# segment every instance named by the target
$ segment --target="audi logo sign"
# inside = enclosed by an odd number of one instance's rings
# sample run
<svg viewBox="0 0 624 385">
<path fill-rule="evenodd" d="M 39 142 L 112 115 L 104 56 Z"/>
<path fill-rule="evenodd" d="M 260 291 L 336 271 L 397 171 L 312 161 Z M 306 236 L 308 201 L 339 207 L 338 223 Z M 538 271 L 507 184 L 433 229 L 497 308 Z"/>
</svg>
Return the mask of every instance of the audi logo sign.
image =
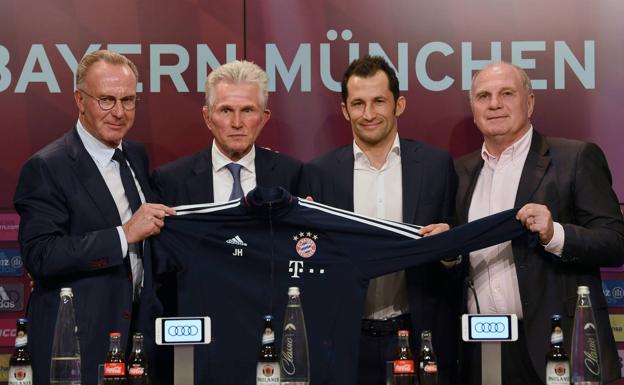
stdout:
<svg viewBox="0 0 624 385">
<path fill-rule="evenodd" d="M 504 333 L 507 329 L 505 323 L 499 322 L 476 322 L 474 329 L 475 333 L 483 334 L 484 333 Z"/>
<path fill-rule="evenodd" d="M 199 332 L 199 328 L 194 325 L 179 325 L 173 326 L 174 325 L 167 327 L 167 335 L 177 337 L 192 337 L 197 336 Z"/>
<path fill-rule="evenodd" d="M 513 341 L 517 340 L 518 329 L 517 331 L 518 323 L 517 318 L 515 314 L 464 314 L 462 317 L 462 339 L 465 341 Z"/>
<path fill-rule="evenodd" d="M 173 317 L 169 318 L 156 318 L 156 342 L 158 345 L 169 344 L 177 345 L 194 344 L 205 344 L 210 343 L 210 317 Z"/>
</svg>

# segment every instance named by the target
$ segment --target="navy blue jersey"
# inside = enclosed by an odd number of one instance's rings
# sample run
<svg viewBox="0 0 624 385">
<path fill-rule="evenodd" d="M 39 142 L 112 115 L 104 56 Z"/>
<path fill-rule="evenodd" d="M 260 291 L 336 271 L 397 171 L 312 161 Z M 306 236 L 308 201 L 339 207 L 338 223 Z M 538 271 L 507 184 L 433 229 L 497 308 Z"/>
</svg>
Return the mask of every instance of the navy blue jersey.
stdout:
<svg viewBox="0 0 624 385">
<path fill-rule="evenodd" d="M 361 314 L 369 279 L 412 266 L 486 247 L 526 233 L 511 210 L 453 229 L 439 235 L 423 238 L 418 235 L 418 226 L 376 219 L 293 197 L 283 189 L 257 189 L 250 193 L 244 200 L 217 204 L 185 206 L 177 208 L 178 216 L 168 218 L 161 235 L 150 240 L 151 261 L 146 261 L 146 269 L 158 274 L 176 272 L 178 284 L 178 310 L 180 316 L 211 316 L 213 341 L 210 345 L 195 346 L 196 385 L 253 385 L 265 314 L 274 314 L 278 347 L 281 339 L 281 324 L 286 306 L 288 286 L 300 286 L 309 344 L 312 385 L 328 384 L 343 385 L 355 384 Z"/>
</svg>

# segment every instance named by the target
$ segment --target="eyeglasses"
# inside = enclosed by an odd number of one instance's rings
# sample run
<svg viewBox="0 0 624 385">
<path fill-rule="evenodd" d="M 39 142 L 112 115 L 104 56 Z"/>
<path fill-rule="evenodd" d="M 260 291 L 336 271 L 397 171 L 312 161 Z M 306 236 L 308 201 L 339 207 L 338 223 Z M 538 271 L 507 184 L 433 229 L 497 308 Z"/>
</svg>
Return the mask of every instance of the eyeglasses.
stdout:
<svg viewBox="0 0 624 385">
<path fill-rule="evenodd" d="M 102 110 L 106 111 L 110 110 L 114 108 L 118 100 L 120 101 L 123 109 L 127 111 L 135 110 L 139 98 L 136 96 L 129 96 L 119 99 L 112 96 L 108 96 L 96 97 L 91 95 L 82 89 L 77 89 L 82 93 L 97 101 L 99 106 Z"/>
</svg>

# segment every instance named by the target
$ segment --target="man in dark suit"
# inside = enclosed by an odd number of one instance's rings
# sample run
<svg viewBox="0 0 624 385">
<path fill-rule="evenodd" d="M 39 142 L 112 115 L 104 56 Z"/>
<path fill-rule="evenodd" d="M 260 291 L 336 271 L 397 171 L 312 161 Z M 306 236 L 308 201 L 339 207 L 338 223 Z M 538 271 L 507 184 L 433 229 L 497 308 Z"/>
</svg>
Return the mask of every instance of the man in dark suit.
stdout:
<svg viewBox="0 0 624 385">
<path fill-rule="evenodd" d="M 268 96 L 268 77 L 265 71 L 255 64 L 247 61 L 235 61 L 223 65 L 211 72 L 205 83 L 205 105 L 202 110 L 204 121 L 214 137 L 212 145 L 207 149 L 179 159 L 158 168 L 152 174 L 152 182 L 162 202 L 171 206 L 219 202 L 240 198 L 257 186 L 272 187 L 282 187 L 296 195 L 302 163 L 285 155 L 254 145 L 271 114 L 267 108 Z M 163 308 L 161 314 L 167 316 L 178 315 L 177 276 L 167 275 L 156 277 L 158 299 Z M 156 360 L 165 364 L 172 361 L 172 349 L 160 348 Z M 166 365 L 158 365 L 158 376 L 166 381 L 172 377 L 171 368 Z M 197 352 L 196 359 L 201 360 L 201 352 Z"/>
<path fill-rule="evenodd" d="M 603 382 L 607 383 L 619 377 L 620 372 L 617 353 L 601 286 L 600 267 L 624 264 L 624 224 L 616 196 L 611 186 L 611 176 L 605 157 L 597 145 L 571 140 L 544 137 L 534 130 L 530 121 L 535 99 L 528 76 L 522 69 L 507 63 L 490 64 L 474 76 L 470 96 L 470 101 L 475 123 L 483 135 L 484 143 L 481 150 L 459 159 L 456 164 L 459 181 L 457 196 L 457 209 L 460 222 L 470 221 L 508 208 L 522 206 L 517 217 L 536 237 L 538 241 L 516 240 L 472 253 L 464 261 L 468 277 L 474 284 L 476 296 L 471 292 L 467 296 L 468 312 L 497 313 L 515 313 L 520 321 L 518 342 L 502 344 L 502 366 L 503 384 L 543 384 L 545 380 L 545 355 L 550 346 L 550 319 L 553 314 L 561 314 L 566 350 L 570 353 L 573 320 L 578 285 L 589 286 L 599 334 Z M 463 376 L 473 384 L 481 384 L 478 344 L 465 344 L 463 356 L 467 373 Z"/>
<path fill-rule="evenodd" d="M 417 224 L 432 224 L 423 228 L 421 234 L 429 235 L 446 230 L 454 215 L 454 198 L 456 179 L 452 160 L 449 154 L 421 142 L 399 138 L 397 119 L 405 109 L 406 101 L 399 93 L 399 83 L 394 71 L 383 58 L 366 56 L 351 63 L 342 79 L 342 113 L 351 124 L 354 139 L 353 143 L 333 150 L 305 166 L 302 190 L 316 201 L 347 210 L 376 217 Z M 396 358 L 397 330 L 405 329 L 410 331 L 413 352 L 416 356 L 420 348 L 420 333 L 424 330 L 433 330 L 433 347 L 440 359 L 438 363 L 441 384 L 451 383 L 455 373 L 457 340 L 457 320 L 451 317 L 453 308 L 452 284 L 449 280 L 451 271 L 437 261 L 425 267 L 410 269 L 378 278 L 370 282 L 363 317 L 360 350 L 358 384 L 385 384 L 386 362 Z"/>
<path fill-rule="evenodd" d="M 35 154 L 23 167 L 14 198 L 14 205 L 20 216 L 19 240 L 26 268 L 35 280 L 28 308 L 29 330 L 29 348 L 33 360 L 34 383 L 44 385 L 50 382 L 50 360 L 60 292 L 62 287 L 72 287 L 81 354 L 82 385 L 97 384 L 98 365 L 104 362 L 109 345 L 109 331 L 122 332 L 122 349 L 126 347 L 136 317 L 133 311 L 141 295 L 142 269 L 140 246 L 142 240 L 159 232 L 166 214 L 176 213 L 164 205 L 144 203 L 153 199 L 148 182 L 148 159 L 141 145 L 123 139 L 133 124 L 137 100 L 136 89 L 138 74 L 135 65 L 124 56 L 108 51 L 97 51 L 83 57 L 77 69 L 75 98 L 80 118 L 73 129 Z"/>
<path fill-rule="evenodd" d="M 269 187 L 282 187 L 296 195 L 301 166 L 300 162 L 277 152 L 255 146 L 255 142 L 270 117 L 270 112 L 267 108 L 268 92 L 267 88 L 268 77 L 265 71 L 255 64 L 247 61 L 235 61 L 223 65 L 210 73 L 206 81 L 206 103 L 202 111 L 205 123 L 215 138 L 212 145 L 207 149 L 175 161 L 156 169 L 152 175 L 154 183 L 164 203 L 174 205 L 220 202 L 241 197 L 258 185 Z"/>
</svg>

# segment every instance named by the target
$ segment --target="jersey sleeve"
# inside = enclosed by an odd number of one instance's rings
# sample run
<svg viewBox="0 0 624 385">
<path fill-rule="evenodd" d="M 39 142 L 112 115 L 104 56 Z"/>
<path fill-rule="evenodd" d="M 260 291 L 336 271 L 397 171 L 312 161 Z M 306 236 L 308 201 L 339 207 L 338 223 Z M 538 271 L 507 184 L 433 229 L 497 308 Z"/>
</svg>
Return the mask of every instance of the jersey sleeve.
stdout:
<svg viewBox="0 0 624 385">
<path fill-rule="evenodd" d="M 317 211 L 317 214 L 309 213 L 315 220 L 325 222 L 325 227 L 335 233 L 335 239 L 364 277 L 371 278 L 442 259 L 452 255 L 459 255 L 490 246 L 528 234 L 520 222 L 515 219 L 517 209 L 508 210 L 452 229 L 443 233 L 427 237 L 421 237 L 418 233 L 419 226 L 382 220 L 355 214 L 323 205 L 300 201 L 300 205 Z"/>
</svg>

